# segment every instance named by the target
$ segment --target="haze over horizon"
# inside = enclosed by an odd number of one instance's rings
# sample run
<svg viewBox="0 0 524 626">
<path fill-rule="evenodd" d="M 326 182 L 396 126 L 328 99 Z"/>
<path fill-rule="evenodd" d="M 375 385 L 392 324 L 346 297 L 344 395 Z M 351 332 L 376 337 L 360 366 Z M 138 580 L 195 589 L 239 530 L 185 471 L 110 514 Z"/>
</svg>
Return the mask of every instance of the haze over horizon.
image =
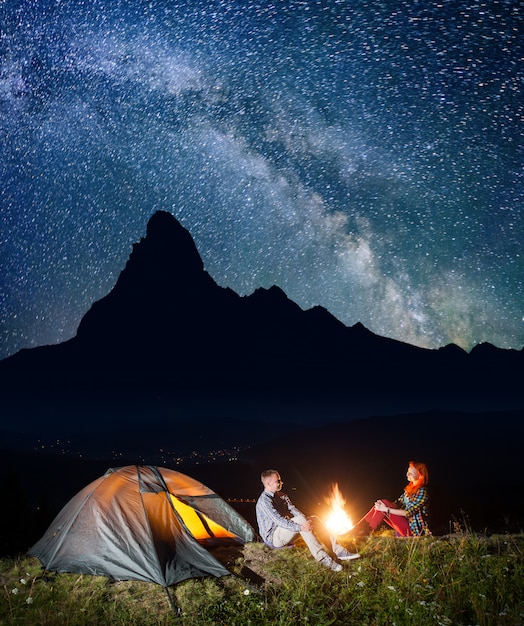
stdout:
<svg viewBox="0 0 524 626">
<path fill-rule="evenodd" d="M 482 341 L 517 350 L 524 346 L 523 275 L 524 128 L 522 11 L 516 2 L 399 2 L 393 8 L 387 3 L 328 1 L 253 2 L 245 5 L 211 0 L 161 1 L 148 5 L 132 0 L 113 3 L 33 0 L 0 4 L 0 135 L 5 154 L 0 163 L 0 268 L 0 359 L 27 347 L 61 342 L 73 336 L 84 313 L 113 287 L 135 243 L 145 235 L 147 221 L 156 210 L 168 210 L 191 232 L 209 275 L 242 295 L 275 284 L 304 309 L 320 304 L 348 326 L 360 322 L 375 333 L 433 349 L 453 342 L 468 350 Z"/>
</svg>

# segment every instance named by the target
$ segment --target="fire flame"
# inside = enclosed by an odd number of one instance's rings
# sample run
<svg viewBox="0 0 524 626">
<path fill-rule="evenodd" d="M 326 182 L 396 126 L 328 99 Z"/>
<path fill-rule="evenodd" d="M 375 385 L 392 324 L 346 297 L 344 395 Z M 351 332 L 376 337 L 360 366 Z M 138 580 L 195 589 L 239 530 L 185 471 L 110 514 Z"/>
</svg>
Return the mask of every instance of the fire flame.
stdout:
<svg viewBox="0 0 524 626">
<path fill-rule="evenodd" d="M 331 509 L 325 522 L 325 524 L 332 535 L 342 535 L 350 531 L 354 526 L 351 519 L 344 510 L 345 500 L 341 494 L 339 489 L 338 484 L 334 484 L 330 498 L 325 500 L 331 505 Z"/>
</svg>

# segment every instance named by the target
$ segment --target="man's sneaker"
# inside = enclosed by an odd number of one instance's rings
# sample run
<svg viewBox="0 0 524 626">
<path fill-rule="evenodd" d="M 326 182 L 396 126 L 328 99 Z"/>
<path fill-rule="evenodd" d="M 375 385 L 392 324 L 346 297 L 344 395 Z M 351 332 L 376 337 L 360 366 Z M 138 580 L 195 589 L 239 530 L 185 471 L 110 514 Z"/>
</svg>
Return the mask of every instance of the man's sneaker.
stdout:
<svg viewBox="0 0 524 626">
<path fill-rule="evenodd" d="M 336 562 L 330 557 L 326 555 L 326 556 L 322 558 L 319 562 L 323 565 L 336 572 L 340 572 L 343 569 L 341 564 Z"/>
<path fill-rule="evenodd" d="M 356 559 L 360 558 L 360 554 L 356 553 L 352 553 L 344 549 L 344 550 L 336 554 L 337 558 L 342 561 L 347 561 Z"/>
</svg>

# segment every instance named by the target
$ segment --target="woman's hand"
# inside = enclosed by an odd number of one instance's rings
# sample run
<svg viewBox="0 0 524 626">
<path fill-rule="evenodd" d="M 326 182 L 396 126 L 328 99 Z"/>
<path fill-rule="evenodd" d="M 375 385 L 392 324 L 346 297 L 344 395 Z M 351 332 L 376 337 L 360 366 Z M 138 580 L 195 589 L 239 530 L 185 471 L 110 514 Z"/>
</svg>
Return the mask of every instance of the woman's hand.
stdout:
<svg viewBox="0 0 524 626">
<path fill-rule="evenodd" d="M 375 503 L 374 508 L 375 506 L 375 510 L 382 512 L 386 512 L 387 511 L 387 507 L 381 500 L 377 500 Z"/>
</svg>

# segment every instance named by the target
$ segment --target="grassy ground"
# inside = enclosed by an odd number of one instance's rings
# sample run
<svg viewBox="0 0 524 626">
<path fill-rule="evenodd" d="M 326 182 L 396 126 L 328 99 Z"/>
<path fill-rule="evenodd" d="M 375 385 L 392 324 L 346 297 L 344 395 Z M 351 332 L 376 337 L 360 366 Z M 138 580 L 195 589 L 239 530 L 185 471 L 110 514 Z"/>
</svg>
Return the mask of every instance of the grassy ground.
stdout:
<svg viewBox="0 0 524 626">
<path fill-rule="evenodd" d="M 105 578 L 74 574 L 51 574 L 44 578 L 38 560 L 26 557 L 0 560 L 0 625 L 81 626 L 111 625 L 118 626 L 179 624 L 184 626 L 222 625 L 226 626 L 305 624 L 320 626 L 330 624 L 357 625 L 442 625 L 515 626 L 524 624 L 524 536 L 502 535 L 488 537 L 467 532 L 448 536 L 417 539 L 396 539 L 387 534 L 343 543 L 351 550 L 358 549 L 363 558 L 343 564 L 343 572 L 335 573 L 316 563 L 303 546 L 273 551 L 258 543 L 248 544 L 241 549 L 224 549 L 214 553 L 235 575 L 218 579 L 210 578 L 186 581 L 171 589 L 174 601 L 182 609 L 179 617 L 174 613 L 165 590 L 157 585 L 139 582 L 110 582 Z"/>
</svg>

